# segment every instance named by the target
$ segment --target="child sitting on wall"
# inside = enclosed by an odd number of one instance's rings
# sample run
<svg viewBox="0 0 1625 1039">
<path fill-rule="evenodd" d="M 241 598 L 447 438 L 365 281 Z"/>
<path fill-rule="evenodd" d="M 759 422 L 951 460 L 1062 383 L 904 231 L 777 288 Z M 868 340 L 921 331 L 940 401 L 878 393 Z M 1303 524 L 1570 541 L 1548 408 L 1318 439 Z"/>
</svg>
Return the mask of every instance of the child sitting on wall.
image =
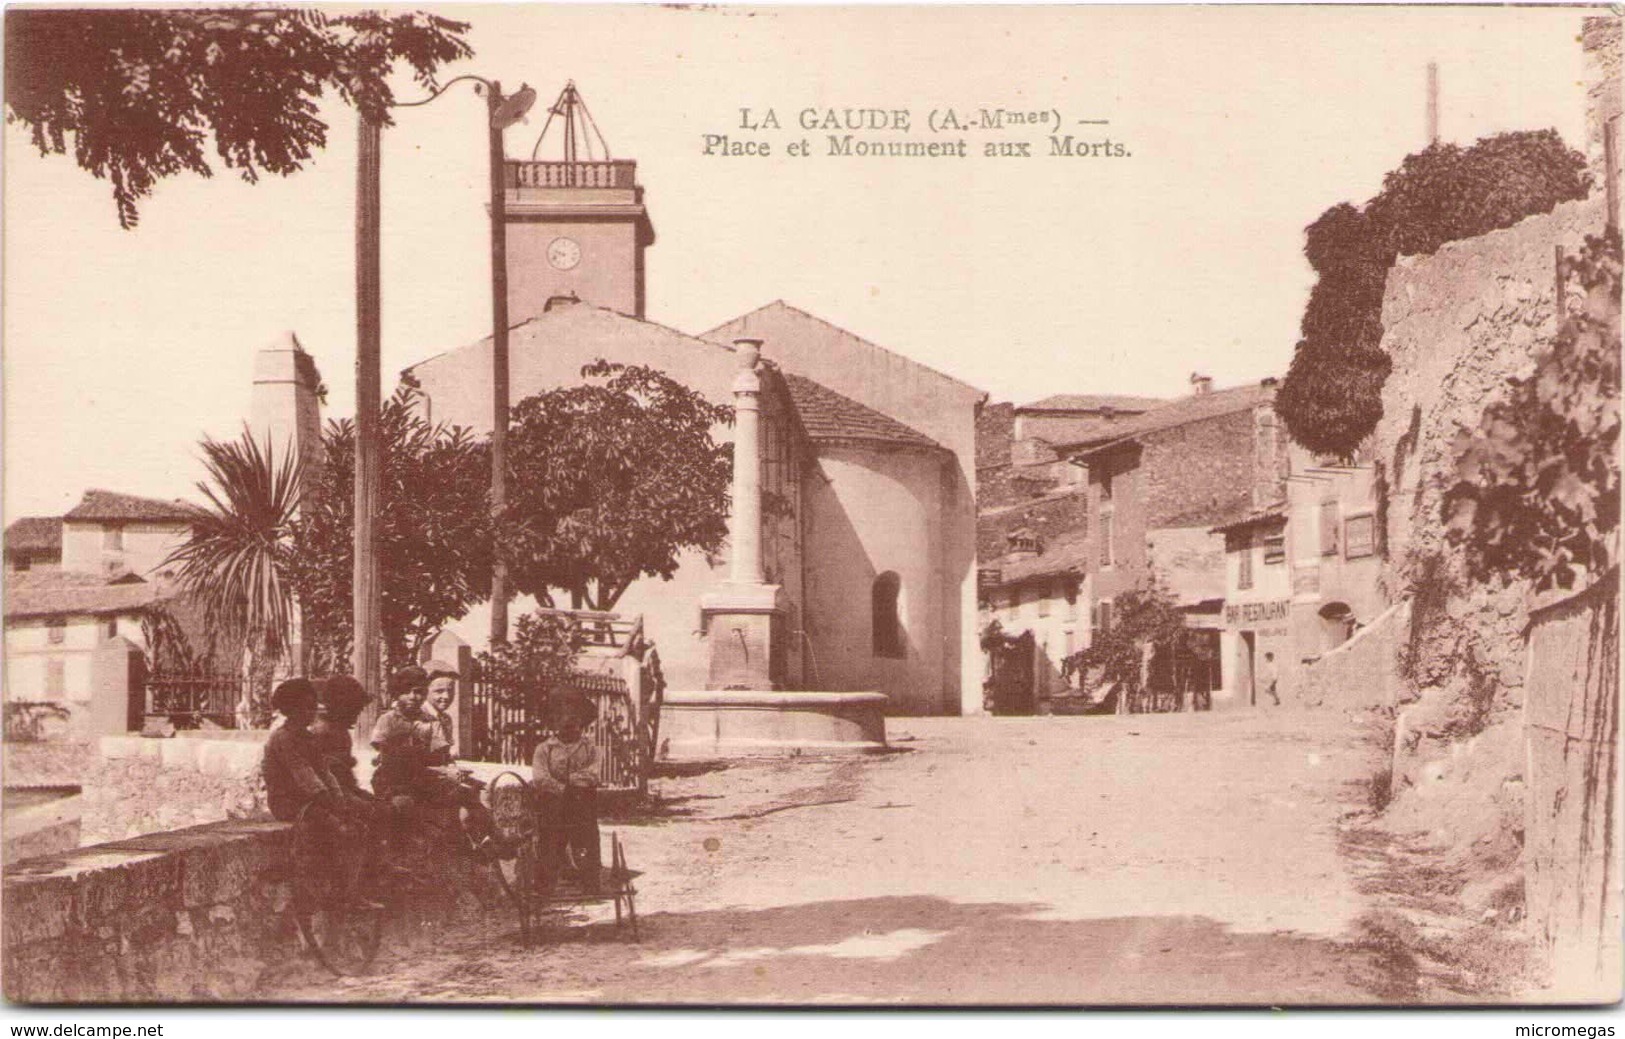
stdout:
<svg viewBox="0 0 1625 1039">
<path fill-rule="evenodd" d="M 302 677 L 281 682 L 272 693 L 271 705 L 285 719 L 268 737 L 263 756 L 262 767 L 270 810 L 275 818 L 310 828 L 310 861 L 295 864 L 298 868 L 325 875 L 341 896 L 366 908 L 381 908 L 360 896 L 357 882 L 365 857 L 365 843 L 356 811 L 344 798 L 340 784 L 326 769 L 310 726 L 318 714 L 318 700 L 314 685 Z"/>
<path fill-rule="evenodd" d="M 424 715 L 423 707 L 428 675 L 420 668 L 410 667 L 397 672 L 389 678 L 393 705 L 380 716 L 372 731 L 371 744 L 379 752 L 372 781 L 375 794 L 388 802 L 401 814 L 415 807 L 457 807 L 461 824 L 473 848 L 481 854 L 494 855 L 500 851 L 494 840 L 491 815 L 480 800 L 478 787 L 464 782 L 465 774 L 453 764 L 436 764 L 446 759 L 448 750 L 438 724 Z"/>
</svg>

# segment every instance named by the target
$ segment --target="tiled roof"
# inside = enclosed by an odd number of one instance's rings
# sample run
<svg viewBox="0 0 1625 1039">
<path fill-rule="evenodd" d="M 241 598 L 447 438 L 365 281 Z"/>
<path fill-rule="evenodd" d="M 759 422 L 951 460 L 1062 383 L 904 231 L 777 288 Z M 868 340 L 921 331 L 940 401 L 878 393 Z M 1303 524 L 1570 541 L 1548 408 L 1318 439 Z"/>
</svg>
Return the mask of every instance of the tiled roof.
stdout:
<svg viewBox="0 0 1625 1039">
<path fill-rule="evenodd" d="M 1213 533 L 1222 533 L 1239 530 L 1273 521 L 1284 519 L 1287 511 L 1287 502 L 1280 501 L 1248 513 L 1240 517 L 1210 528 Z"/>
<path fill-rule="evenodd" d="M 1273 388 L 1254 383 L 1246 385 L 1187 396 L 1148 411 L 1121 424 L 1115 437 L 1095 450 L 1111 447 L 1159 431 L 1236 412 L 1249 410 L 1272 399 Z"/>
<path fill-rule="evenodd" d="M 5 586 L 5 615 L 6 619 L 60 615 L 94 615 L 133 612 L 166 598 L 170 591 L 162 584 L 129 579 L 126 575 L 113 584 L 105 577 L 95 574 L 67 571 L 26 571 L 7 575 Z"/>
<path fill-rule="evenodd" d="M 1167 403 L 1165 399 L 1119 395 L 1056 394 L 1028 404 L 1018 406 L 1016 410 L 1022 412 L 1061 412 L 1080 411 L 1093 412 L 1108 409 L 1121 412 L 1130 411 L 1144 412 Z"/>
<path fill-rule="evenodd" d="M 1085 532 L 1075 532 L 1063 540 L 1048 546 L 1039 554 L 1012 554 L 993 561 L 979 564 L 982 570 L 998 571 L 998 581 L 990 583 L 989 587 L 1002 587 L 1037 578 L 1069 574 L 1081 575 L 1086 571 L 1092 544 Z"/>
<path fill-rule="evenodd" d="M 910 427 L 807 378 L 789 373 L 782 374 L 790 399 L 809 438 L 816 442 L 869 442 L 904 447 L 943 449 L 939 443 Z"/>
<path fill-rule="evenodd" d="M 188 522 L 197 516 L 199 511 L 196 507 L 183 502 L 158 500 L 96 489 L 85 491 L 80 503 L 65 515 L 64 519 L 72 521 L 131 521 Z"/>
<path fill-rule="evenodd" d="M 8 552 L 55 552 L 60 554 L 62 547 L 62 517 L 22 517 L 6 528 L 4 539 L 4 549 Z"/>
</svg>

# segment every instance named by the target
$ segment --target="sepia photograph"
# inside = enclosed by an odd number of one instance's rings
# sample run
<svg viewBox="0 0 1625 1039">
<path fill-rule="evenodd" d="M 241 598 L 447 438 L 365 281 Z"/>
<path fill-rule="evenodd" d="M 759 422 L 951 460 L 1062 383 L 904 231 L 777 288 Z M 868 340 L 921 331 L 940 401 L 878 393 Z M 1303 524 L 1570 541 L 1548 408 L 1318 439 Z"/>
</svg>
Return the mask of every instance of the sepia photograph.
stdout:
<svg viewBox="0 0 1625 1039">
<path fill-rule="evenodd" d="M 178 1005 L 815 1008 L 1603 1008 L 1625 988 L 1620 720 L 1621 9 L 1604 5 L 773 6 L 423 3 L 397 7 L 8 5 L 4 11 L 3 356 L 3 996 L 12 1014 Z"/>
</svg>

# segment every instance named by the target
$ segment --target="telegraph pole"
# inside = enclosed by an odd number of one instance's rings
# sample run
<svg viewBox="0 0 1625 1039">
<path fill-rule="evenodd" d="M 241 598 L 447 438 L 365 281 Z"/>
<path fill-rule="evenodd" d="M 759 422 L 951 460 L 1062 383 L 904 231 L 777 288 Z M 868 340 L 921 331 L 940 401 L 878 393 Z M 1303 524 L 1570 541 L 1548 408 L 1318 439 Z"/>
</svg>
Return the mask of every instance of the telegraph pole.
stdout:
<svg viewBox="0 0 1625 1039">
<path fill-rule="evenodd" d="M 379 416 L 381 399 L 380 158 L 382 124 L 362 110 L 360 123 L 355 224 L 357 320 L 353 574 L 352 595 L 353 623 L 352 673 L 367 692 L 369 705 L 377 706 L 382 695 L 380 650 L 381 636 L 381 598 L 377 557 L 376 530 L 380 488 Z"/>
<path fill-rule="evenodd" d="M 504 100 L 499 82 L 493 80 L 487 86 L 490 190 L 489 212 L 491 223 L 490 245 L 493 328 L 493 425 L 491 447 L 492 470 L 490 504 L 494 521 L 498 520 L 505 504 L 506 450 L 510 396 L 508 294 L 507 279 L 505 200 L 505 152 L 503 130 L 514 120 L 503 113 Z M 490 643 L 493 647 L 506 641 L 508 632 L 508 595 L 506 566 L 498 555 L 493 564 L 491 602 Z"/>
</svg>

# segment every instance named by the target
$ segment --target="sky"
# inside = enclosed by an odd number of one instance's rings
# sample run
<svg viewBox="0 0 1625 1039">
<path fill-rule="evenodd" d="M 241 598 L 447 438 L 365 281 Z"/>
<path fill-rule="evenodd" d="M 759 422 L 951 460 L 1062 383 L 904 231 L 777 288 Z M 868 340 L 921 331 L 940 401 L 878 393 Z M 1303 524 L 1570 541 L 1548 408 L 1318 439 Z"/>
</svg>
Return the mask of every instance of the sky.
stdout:
<svg viewBox="0 0 1625 1039">
<path fill-rule="evenodd" d="M 1584 94 L 1577 8 L 964 7 L 915 8 L 424 7 L 467 20 L 476 57 L 447 69 L 533 85 L 547 104 L 573 78 L 616 158 L 634 158 L 658 239 L 647 255 L 648 318 L 694 334 L 778 298 L 1009 401 L 1065 392 L 1177 396 L 1199 370 L 1222 386 L 1284 373 L 1313 276 L 1301 255 L 1303 227 L 1334 203 L 1367 200 L 1406 153 L 1424 145 L 1426 63 L 1440 64 L 1442 137 L 1463 144 L 1495 131 L 1555 127 L 1571 145 L 1584 148 Z M 186 496 L 200 475 L 199 438 L 234 435 L 247 412 L 254 352 L 290 329 L 313 355 L 329 388 L 327 416 L 353 409 L 355 116 L 333 101 L 329 145 L 301 173 L 248 186 L 229 171 L 162 181 L 133 232 L 119 229 L 109 189 L 63 156 L 39 157 L 19 126 L 4 129 L 4 518 L 61 513 L 89 486 L 162 497 Z M 385 135 L 383 159 L 383 344 L 386 391 L 399 369 L 490 332 L 484 103 L 463 85 L 428 106 L 404 111 Z M 918 139 L 932 110 L 986 107 L 1058 111 L 1072 133 L 1125 145 L 1125 158 L 1049 158 L 1043 132 L 1011 134 L 1034 142 L 1035 158 L 835 158 L 796 124 L 802 109 L 909 109 Z M 703 155 L 705 133 L 771 141 L 767 158 Z M 529 156 L 544 118 L 542 107 L 506 135 L 510 157 Z M 785 130 L 753 134 L 739 129 L 741 108 L 776 112 Z M 813 155 L 789 157 L 782 146 L 805 136 Z"/>
</svg>

